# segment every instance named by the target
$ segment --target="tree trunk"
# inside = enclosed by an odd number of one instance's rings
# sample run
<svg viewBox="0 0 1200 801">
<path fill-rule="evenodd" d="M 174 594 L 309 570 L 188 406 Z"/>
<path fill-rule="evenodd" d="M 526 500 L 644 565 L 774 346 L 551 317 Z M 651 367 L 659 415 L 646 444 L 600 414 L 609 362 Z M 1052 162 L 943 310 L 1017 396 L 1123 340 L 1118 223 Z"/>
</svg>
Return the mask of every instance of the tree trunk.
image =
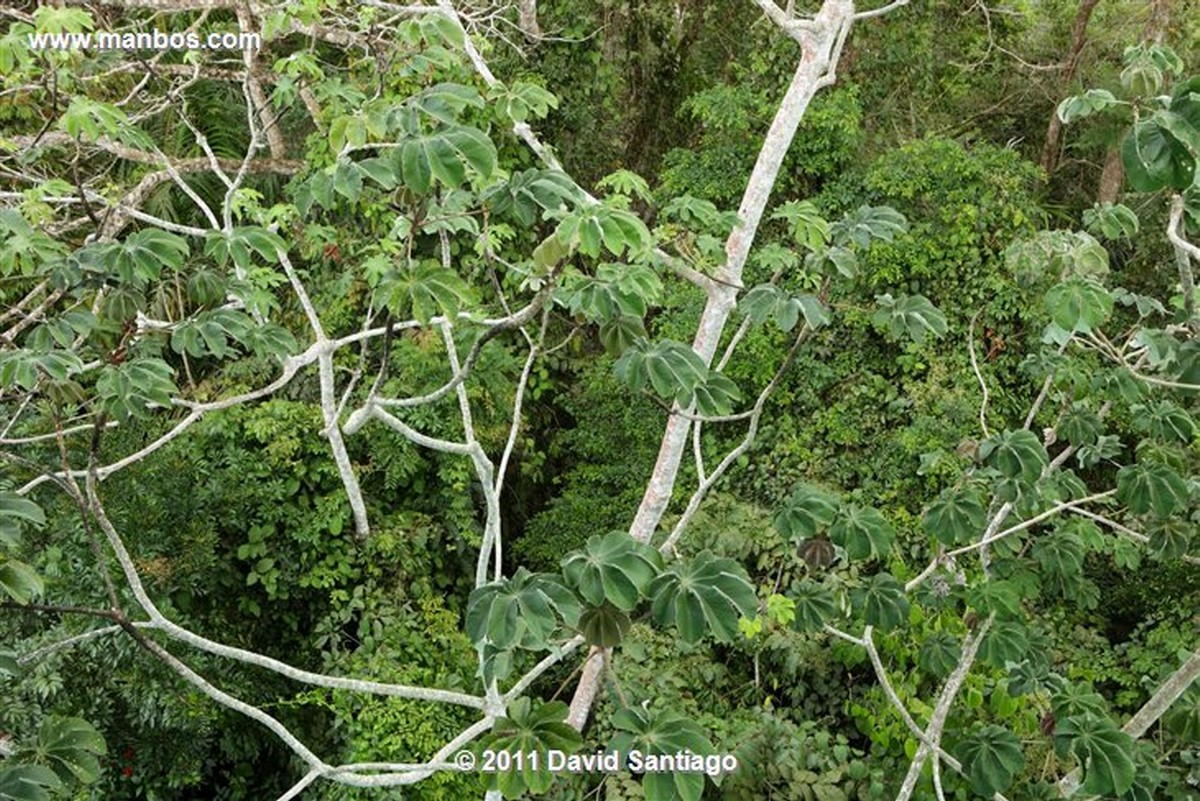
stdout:
<svg viewBox="0 0 1200 801">
<path fill-rule="evenodd" d="M 726 323 L 735 306 L 744 266 L 779 170 L 809 103 L 818 89 L 829 83 L 828 76 L 835 66 L 838 44 L 853 15 L 853 4 L 848 0 L 826 0 L 817 16 L 803 46 L 801 62 L 765 138 L 738 211 L 739 224 L 726 241 L 726 263 L 718 272 L 696 330 L 693 348 L 707 366 L 711 363 Z M 685 415 L 673 414 L 668 420 L 657 460 L 629 533 L 640 542 L 649 542 L 671 498 L 690 428 L 690 420 Z M 598 691 L 604 664 L 604 653 L 594 649 L 585 665 L 566 722 L 582 731 Z"/>
<path fill-rule="evenodd" d="M 1108 152 L 1097 192 L 1098 201 L 1104 203 L 1114 203 L 1118 199 L 1124 184 L 1125 177 L 1118 144 L 1111 147 Z M 1142 39 L 1142 44 L 1162 44 L 1170 20 L 1171 0 L 1153 0 Z"/>
<path fill-rule="evenodd" d="M 1102 203 L 1115 203 L 1120 195 L 1124 182 L 1125 176 L 1121 157 L 1118 146 L 1114 145 L 1108 151 L 1098 187 L 1097 200 Z"/>
<path fill-rule="evenodd" d="M 1074 78 L 1086 39 L 1087 28 L 1094 10 L 1100 0 L 1082 0 L 1079 7 L 1073 27 L 1070 46 L 1062 77 L 1062 84 L 1067 87 Z M 1052 174 L 1057 164 L 1062 127 L 1056 108 L 1052 113 L 1048 127 L 1040 165 L 1048 177 Z"/>
<path fill-rule="evenodd" d="M 518 25 L 527 40 L 532 42 L 540 39 L 542 35 L 537 14 L 537 0 L 518 0 Z"/>
</svg>

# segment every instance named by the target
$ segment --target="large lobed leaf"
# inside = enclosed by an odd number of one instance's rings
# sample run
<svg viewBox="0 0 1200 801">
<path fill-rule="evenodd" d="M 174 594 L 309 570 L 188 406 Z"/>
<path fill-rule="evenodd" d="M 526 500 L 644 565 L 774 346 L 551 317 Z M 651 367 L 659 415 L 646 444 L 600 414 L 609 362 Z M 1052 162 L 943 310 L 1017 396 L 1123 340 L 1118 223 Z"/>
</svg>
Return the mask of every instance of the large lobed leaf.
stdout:
<svg viewBox="0 0 1200 801">
<path fill-rule="evenodd" d="M 751 617 L 756 613 L 757 601 L 754 589 L 743 568 L 731 559 L 718 557 L 707 550 L 689 559 L 673 565 L 653 582 L 649 589 L 652 600 L 652 614 L 657 623 L 666 626 L 674 625 L 685 643 L 696 644 L 708 633 L 725 643 L 736 637 L 740 617 Z"/>
</svg>

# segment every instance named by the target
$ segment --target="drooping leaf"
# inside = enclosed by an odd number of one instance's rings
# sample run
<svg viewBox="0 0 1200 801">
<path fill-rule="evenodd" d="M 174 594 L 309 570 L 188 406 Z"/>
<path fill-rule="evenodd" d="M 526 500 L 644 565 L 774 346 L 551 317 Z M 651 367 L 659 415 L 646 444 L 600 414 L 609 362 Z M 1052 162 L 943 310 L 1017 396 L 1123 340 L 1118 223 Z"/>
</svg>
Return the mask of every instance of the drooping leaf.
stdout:
<svg viewBox="0 0 1200 801">
<path fill-rule="evenodd" d="M 631 625 L 630 615 L 610 604 L 606 603 L 599 606 L 591 607 L 584 612 L 580 619 L 580 628 L 588 645 L 603 648 L 614 648 L 622 642 Z"/>
<path fill-rule="evenodd" d="M 1132 787 L 1137 772 L 1133 757 L 1133 739 L 1116 727 L 1109 718 L 1086 713 L 1060 720 L 1055 733 L 1056 748 L 1062 753 L 1068 750 L 1078 761 L 1083 770 L 1083 792 L 1095 795 L 1121 795 Z"/>
</svg>

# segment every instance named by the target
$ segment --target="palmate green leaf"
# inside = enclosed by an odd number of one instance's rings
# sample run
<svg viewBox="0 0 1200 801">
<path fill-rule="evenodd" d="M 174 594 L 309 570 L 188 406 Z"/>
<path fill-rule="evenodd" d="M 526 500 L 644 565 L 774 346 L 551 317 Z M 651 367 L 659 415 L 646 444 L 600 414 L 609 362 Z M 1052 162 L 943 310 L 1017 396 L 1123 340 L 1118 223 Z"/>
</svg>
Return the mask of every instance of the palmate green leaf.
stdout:
<svg viewBox="0 0 1200 801">
<path fill-rule="evenodd" d="M 439 314 L 449 317 L 455 316 L 462 307 L 472 305 L 476 299 L 475 291 L 454 272 L 433 261 L 427 261 L 405 268 L 388 270 L 379 280 L 375 290 L 376 302 L 385 307 L 396 317 L 402 319 L 410 314 L 423 325 L 427 325 L 431 319 Z"/>
<path fill-rule="evenodd" d="M 732 413 L 734 403 L 740 399 L 740 391 L 735 383 L 730 378 L 723 374 L 710 371 L 703 382 L 696 386 L 694 393 L 694 400 L 697 412 L 702 415 L 711 416 L 727 415 Z"/>
<path fill-rule="evenodd" d="M 796 244 L 809 250 L 816 251 L 822 250 L 830 240 L 831 226 L 821 215 L 816 206 L 811 201 L 792 201 L 782 205 L 771 213 L 770 218 L 784 220 L 789 224 L 790 231 Z"/>
<path fill-rule="evenodd" d="M 977 729 L 957 746 L 954 753 L 962 763 L 968 780 L 976 793 L 985 797 L 1007 790 L 1017 775 L 1024 769 L 1025 760 L 1020 741 L 1012 732 L 998 725 L 987 725 Z"/>
<path fill-rule="evenodd" d="M 1036 481 L 1049 461 L 1049 457 L 1041 440 L 1029 430 L 1020 429 L 1002 432 L 985 441 L 981 447 L 980 454 L 1006 478 L 1020 479 L 1028 483 Z"/>
<path fill-rule="evenodd" d="M 1137 772 L 1133 757 L 1133 740 L 1106 717 L 1086 713 L 1059 720 L 1055 733 L 1055 746 L 1061 755 L 1072 754 L 1078 761 L 1083 771 L 1083 793 L 1108 796 L 1123 794 L 1132 787 Z"/>
<path fill-rule="evenodd" d="M 496 215 L 510 216 L 524 227 L 533 226 L 541 212 L 564 209 L 570 204 L 582 201 L 582 194 L 578 186 L 565 173 L 555 170 L 531 169 L 515 173 L 505 182 L 490 188 L 483 195 Z"/>
<path fill-rule="evenodd" d="M 1053 322 L 1063 330 L 1071 332 L 1088 333 L 1099 327 L 1112 313 L 1114 302 L 1113 296 L 1101 285 L 1093 281 L 1079 277 L 1072 277 L 1053 287 L 1045 297 L 1045 304 Z"/>
<path fill-rule="evenodd" d="M 155 408 L 170 408 L 172 394 L 176 392 L 172 368 L 161 359 L 143 358 L 117 365 L 105 364 L 96 383 L 96 389 L 101 406 L 110 417 L 122 421 L 135 417 L 144 419 Z"/>
<path fill-rule="evenodd" d="M 104 755 L 107 751 L 103 737 L 86 721 L 80 718 L 51 716 L 44 719 L 39 728 L 36 756 L 41 761 L 45 761 L 58 776 L 65 780 L 74 779 L 84 783 L 94 782 L 100 775 L 100 765 L 97 757 Z"/>
<path fill-rule="evenodd" d="M 1191 550 L 1195 527 L 1194 523 L 1176 518 L 1158 521 L 1148 530 L 1149 537 L 1148 548 L 1155 558 L 1164 561 L 1174 560 L 1188 554 Z"/>
<path fill-rule="evenodd" d="M 602 321 L 599 327 L 598 335 L 602 344 L 611 355 L 619 355 L 639 341 L 646 337 L 646 330 L 642 318 L 629 315 L 620 315 L 611 319 Z"/>
<path fill-rule="evenodd" d="M 505 798 L 516 799 L 529 792 L 540 796 L 548 791 L 554 782 L 554 775 L 549 769 L 544 755 L 551 749 L 571 753 L 579 748 L 581 741 L 579 733 L 566 722 L 569 707 L 563 702 L 534 703 L 526 696 L 510 702 L 506 717 L 499 718 L 493 726 L 491 733 L 479 741 L 477 751 L 481 754 L 484 750 L 505 751 L 513 755 L 537 752 L 540 756 L 535 769 L 533 760 L 522 760 L 521 768 L 485 774 L 485 782 L 488 789 L 500 790 Z"/>
<path fill-rule="evenodd" d="M 191 250 L 186 238 L 158 229 L 151 228 L 131 234 L 123 242 L 107 251 L 105 260 L 112 271 L 121 281 L 141 286 L 158 278 L 163 266 L 178 270 Z"/>
<path fill-rule="evenodd" d="M 968 593 L 968 602 L 974 608 L 986 614 L 995 613 L 999 619 L 1011 619 L 1020 617 L 1022 613 L 1021 604 L 1021 589 L 1014 581 L 994 579 L 974 585 Z"/>
<path fill-rule="evenodd" d="M 667 755 L 687 751 L 702 756 L 714 753 L 713 746 L 702 728 L 691 719 L 670 711 L 658 711 L 639 706 L 630 706 L 620 710 L 611 717 L 615 733 L 607 749 L 627 755 L 635 749 L 644 755 Z M 704 774 L 677 772 L 648 773 L 643 780 L 643 788 L 647 801 L 699 801 L 704 789 Z"/>
<path fill-rule="evenodd" d="M 627 350 L 616 363 L 614 368 L 618 377 L 629 384 L 634 391 L 639 391 L 648 384 L 662 398 L 675 400 L 685 407 L 691 404 L 697 387 L 705 383 L 709 375 L 709 370 L 700 357 L 690 346 L 671 340 L 661 340 L 653 343 L 643 342 Z"/>
<path fill-rule="evenodd" d="M 944 315 L 926 298 L 920 295 L 892 297 L 889 293 L 875 297 L 878 309 L 872 318 L 874 324 L 885 329 L 890 337 L 897 339 L 906 335 L 919 345 L 924 344 L 927 335 L 931 335 L 935 338 L 940 338 L 948 329 L 948 324 Z"/>
<path fill-rule="evenodd" d="M 1139 219 L 1133 211 L 1123 204 L 1103 203 L 1096 202 L 1091 209 L 1085 210 L 1083 217 L 1084 226 L 1091 234 L 1101 234 L 1108 239 L 1131 238 L 1139 231 Z"/>
<path fill-rule="evenodd" d="M 979 648 L 979 656 L 985 662 L 998 668 L 1002 668 L 1009 662 L 1019 662 L 1025 658 L 1029 649 L 1029 641 L 1026 629 L 1021 623 L 1011 620 L 996 620 L 985 634 Z"/>
<path fill-rule="evenodd" d="M 405 138 L 393 152 L 398 168 L 398 172 L 405 186 L 417 194 L 429 193 L 435 180 L 447 188 L 454 189 L 466 183 L 469 169 L 485 182 L 495 170 L 497 156 L 495 146 L 483 131 L 469 126 L 452 126 L 433 133 Z"/>
<path fill-rule="evenodd" d="M 0 767 L 0 801 L 49 801 L 64 789 L 64 785 L 53 771 L 41 765 L 19 764 L 9 767 Z"/>
<path fill-rule="evenodd" d="M 0 588 L 5 596 L 20 604 L 26 604 L 44 592 L 44 584 L 41 578 L 33 568 L 22 562 L 15 560 L 0 561 Z"/>
<path fill-rule="evenodd" d="M 615 257 L 621 258 L 628 252 L 631 256 L 642 253 L 651 245 L 652 238 L 643 221 L 629 211 L 613 208 L 600 204 L 589 204 L 565 216 L 555 230 L 555 237 L 564 245 L 596 259 L 601 255 L 601 246 Z"/>
<path fill-rule="evenodd" d="M 795 603 L 793 627 L 801 631 L 816 631 L 821 629 L 825 623 L 834 618 L 838 612 L 837 600 L 831 591 L 810 579 L 805 579 L 790 588 L 786 596 Z"/>
<path fill-rule="evenodd" d="M 935 632 L 923 641 L 918 651 L 917 661 L 921 668 L 934 677 L 940 679 L 946 678 L 958 665 L 962 655 L 961 645 L 958 639 L 946 632 Z"/>
<path fill-rule="evenodd" d="M 649 585 L 662 570 L 662 560 L 657 550 L 635 540 L 624 531 L 613 531 L 602 537 L 594 534 L 582 550 L 574 552 L 563 559 L 562 570 L 567 582 L 590 604 L 597 606 L 607 602 L 624 611 L 635 609 Z"/>
<path fill-rule="evenodd" d="M 1084 554 L 1082 544 L 1078 536 L 1071 529 L 1061 528 L 1050 535 L 1040 539 L 1034 544 L 1031 554 L 1045 572 L 1063 577 L 1079 576 L 1082 572 Z"/>
<path fill-rule="evenodd" d="M 885 558 L 890 550 L 895 536 L 895 530 L 879 511 L 873 508 L 854 505 L 843 505 L 838 511 L 829 529 L 829 536 L 834 543 L 843 547 L 851 559 Z"/>
<path fill-rule="evenodd" d="M 1155 403 L 1134 405 L 1131 409 L 1131 416 L 1136 430 L 1150 433 L 1152 437 L 1162 440 L 1189 443 L 1196 437 L 1196 426 L 1188 412 L 1169 401 L 1160 401 Z"/>
<path fill-rule="evenodd" d="M 0 544 L 16 547 L 22 528 L 26 525 L 39 527 L 45 524 L 45 515 L 41 507 L 32 501 L 16 493 L 7 491 L 0 491 Z"/>
<path fill-rule="evenodd" d="M 863 205 L 833 225 L 831 231 L 834 242 L 840 245 L 852 244 L 860 248 L 867 248 L 872 240 L 893 241 L 895 236 L 908 231 L 908 224 L 904 215 L 892 208 L 886 206 L 874 207 Z"/>
<path fill-rule="evenodd" d="M 580 616 L 579 627 L 588 645 L 603 648 L 614 648 L 622 642 L 631 625 L 631 621 L 627 613 L 608 603 L 589 608 Z"/>
<path fill-rule="evenodd" d="M 275 264 L 279 262 L 279 253 L 287 250 L 286 243 L 276 234 L 264 228 L 254 226 L 234 227 L 228 235 L 219 231 L 209 232 L 205 242 L 205 254 L 214 258 L 219 266 L 223 266 L 230 260 L 242 271 L 248 270 L 253 265 L 252 254 L 256 252 L 266 263 Z"/>
<path fill-rule="evenodd" d="M 863 586 L 851 592 L 851 603 L 855 613 L 862 616 L 868 624 L 885 631 L 898 627 L 907 620 L 910 605 L 902 584 L 890 574 L 882 573 L 873 576 L 865 582 Z"/>
<path fill-rule="evenodd" d="M 765 284 L 754 287 L 743 296 L 738 306 L 754 325 L 760 325 L 768 319 L 773 319 L 777 327 L 785 333 L 793 329 L 802 315 L 809 327 L 815 329 L 828 324 L 832 320 L 828 308 L 815 295 L 805 294 L 791 298 L 778 287 L 772 284 Z"/>
<path fill-rule="evenodd" d="M 1056 428 L 1061 437 L 1073 446 L 1079 447 L 1094 444 L 1103 432 L 1103 425 L 1098 415 L 1086 408 L 1076 405 L 1063 414 Z"/>
<path fill-rule="evenodd" d="M 781 534 L 793 543 L 814 537 L 831 524 L 838 509 L 838 501 L 834 496 L 810 485 L 800 484 L 793 491 L 787 502 L 779 509 L 774 518 L 774 525 Z"/>
<path fill-rule="evenodd" d="M 743 568 L 731 559 L 718 557 L 706 550 L 689 559 L 674 564 L 650 583 L 649 594 L 652 599 L 651 611 L 655 621 L 664 626 L 674 625 L 685 643 L 696 644 L 707 633 L 711 633 L 717 641 L 728 642 L 736 637 L 738 618 L 754 616 L 758 607 L 754 589 Z"/>
<path fill-rule="evenodd" d="M 944 492 L 926 509 L 922 518 L 922 523 L 925 531 L 944 544 L 950 546 L 967 542 L 977 537 L 983 530 L 986 524 L 986 510 L 981 501 L 978 492 L 971 487 L 956 490 L 952 489 Z"/>
<path fill-rule="evenodd" d="M 1165 518 L 1187 503 L 1188 495 L 1187 483 L 1173 470 L 1164 464 L 1140 463 L 1121 468 L 1117 474 L 1117 499 L 1126 505 L 1131 513 L 1137 515 L 1149 513 L 1158 518 Z"/>
<path fill-rule="evenodd" d="M 1107 706 L 1103 697 L 1087 686 L 1052 678 L 1047 683 L 1051 690 L 1051 709 L 1056 718 L 1061 720 L 1074 716 L 1087 714 L 1102 717 L 1107 716 Z"/>
<path fill-rule="evenodd" d="M 1076 120 L 1124 103 L 1107 90 L 1101 89 L 1092 89 L 1079 96 L 1068 97 L 1059 104 L 1056 110 L 1056 114 L 1063 123 L 1070 124 Z"/>
<path fill-rule="evenodd" d="M 475 644 L 489 643 L 499 649 L 507 649 L 518 646 L 535 649 L 543 646 L 561 622 L 572 628 L 578 623 L 581 610 L 577 598 L 552 574 L 532 574 L 521 567 L 512 577 L 475 588 L 469 597 L 466 618 L 466 632 Z"/>
<path fill-rule="evenodd" d="M 1200 685 L 1193 684 L 1169 709 L 1163 716 L 1164 725 L 1184 742 L 1200 743 Z"/>
</svg>

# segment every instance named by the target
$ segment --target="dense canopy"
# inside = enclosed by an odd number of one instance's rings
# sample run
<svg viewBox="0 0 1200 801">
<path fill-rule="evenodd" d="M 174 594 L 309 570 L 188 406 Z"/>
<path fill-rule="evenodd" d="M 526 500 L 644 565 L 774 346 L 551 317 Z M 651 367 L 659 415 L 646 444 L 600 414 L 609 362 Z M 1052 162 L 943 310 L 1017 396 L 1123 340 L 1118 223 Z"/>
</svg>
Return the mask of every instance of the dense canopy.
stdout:
<svg viewBox="0 0 1200 801">
<path fill-rule="evenodd" d="M 12 0 L 0 9 L 0 799 L 551 799 L 555 801 L 1194 799 L 1200 783 L 1200 299 L 1200 19 L 1191 0 L 721 0 L 297 0 Z"/>
</svg>

